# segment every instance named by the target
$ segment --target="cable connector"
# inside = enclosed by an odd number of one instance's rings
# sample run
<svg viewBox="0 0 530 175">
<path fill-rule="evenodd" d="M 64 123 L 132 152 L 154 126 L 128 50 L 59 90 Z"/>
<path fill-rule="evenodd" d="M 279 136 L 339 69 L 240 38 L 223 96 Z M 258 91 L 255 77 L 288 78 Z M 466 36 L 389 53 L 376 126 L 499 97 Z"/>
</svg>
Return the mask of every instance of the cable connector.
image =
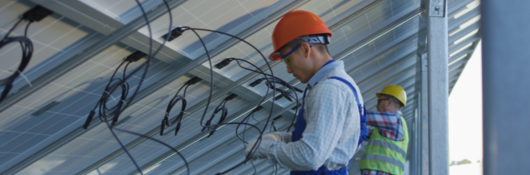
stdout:
<svg viewBox="0 0 530 175">
<path fill-rule="evenodd" d="M 167 41 L 171 41 L 180 36 L 181 36 L 184 31 L 185 31 L 183 27 L 176 27 L 176 28 L 171 31 L 171 32 L 162 36 L 162 37 L 165 41 L 167 38 Z M 169 38 L 168 39 L 168 35 L 169 33 Z"/>
<path fill-rule="evenodd" d="M 227 101 L 231 100 L 237 97 L 239 95 L 233 94 L 232 94 L 225 98 L 226 100 Z"/>
<path fill-rule="evenodd" d="M 265 79 L 261 78 L 259 79 L 258 79 L 248 85 L 251 87 L 254 87 L 261 83 L 261 82 Z"/>
<path fill-rule="evenodd" d="M 33 22 L 37 21 L 37 22 L 50 15 L 54 12 L 50 10 L 43 7 L 39 5 L 38 5 L 26 12 L 22 15 L 22 18 L 29 21 L 29 22 Z"/>
<path fill-rule="evenodd" d="M 214 67 L 218 69 L 221 69 L 225 67 L 230 64 L 230 63 L 232 60 L 231 58 L 227 58 L 222 61 L 216 64 Z"/>
<path fill-rule="evenodd" d="M 284 96 L 288 101 L 293 102 L 293 99 L 289 96 L 291 95 L 284 95 Z"/>
<path fill-rule="evenodd" d="M 147 54 L 142 52 L 138 50 L 138 51 L 135 52 L 131 54 L 124 59 L 125 61 L 134 62 L 135 62 L 144 57 L 148 55 Z"/>
<path fill-rule="evenodd" d="M 255 112 L 256 112 L 264 108 L 261 106 L 259 106 L 252 111 Z"/>
<path fill-rule="evenodd" d="M 186 82 L 186 84 L 191 85 L 193 85 L 202 80 L 202 79 L 198 77 L 195 77 L 191 79 Z"/>
</svg>

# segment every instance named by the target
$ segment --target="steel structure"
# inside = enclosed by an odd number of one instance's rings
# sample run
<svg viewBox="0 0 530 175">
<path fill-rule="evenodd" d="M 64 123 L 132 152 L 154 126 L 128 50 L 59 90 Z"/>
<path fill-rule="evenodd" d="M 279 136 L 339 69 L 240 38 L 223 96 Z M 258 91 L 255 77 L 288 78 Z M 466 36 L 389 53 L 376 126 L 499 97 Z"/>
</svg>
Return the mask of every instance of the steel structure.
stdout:
<svg viewBox="0 0 530 175">
<path fill-rule="evenodd" d="M 480 2 L 476 0 L 338 0 L 319 1 L 299 0 L 225 0 L 167 0 L 172 10 L 174 27 L 178 25 L 213 29 L 223 31 L 245 39 L 267 54 L 272 51 L 270 35 L 279 18 L 287 12 L 298 9 L 312 11 L 321 17 L 334 33 L 329 49 L 333 59 L 344 61 L 348 72 L 359 85 L 367 107 L 373 111 L 376 102 L 375 93 L 390 84 L 400 84 L 407 92 L 410 100 L 403 112 L 411 134 L 411 140 L 406 173 L 418 175 L 433 174 L 447 174 L 447 98 L 480 39 Z M 17 79 L 9 96 L 0 105 L 0 174 L 137 174 L 136 169 L 101 121 L 95 119 L 87 130 L 81 128 L 90 110 L 96 103 L 113 71 L 124 57 L 136 51 L 148 52 L 148 34 L 144 19 L 135 1 L 81 0 L 76 1 L 68 0 L 42 1 L 36 0 L 2 0 L 0 4 L 0 36 L 4 35 L 26 9 L 39 5 L 54 11 L 52 15 L 30 26 L 28 33 L 35 46 L 34 57 L 23 75 Z M 235 126 L 220 127 L 213 136 L 207 138 L 209 131 L 201 132 L 198 122 L 207 102 L 210 80 L 208 59 L 198 39 L 190 32 L 185 32 L 182 36 L 166 44 L 152 62 L 144 84 L 129 109 L 125 110 L 118 127 L 145 134 L 166 142 L 181 152 L 190 164 L 191 174 L 215 174 L 237 164 L 243 160 L 244 145 L 235 136 Z M 227 103 L 230 112 L 227 121 L 239 121 L 258 104 L 257 99 L 264 98 L 266 88 L 263 84 L 253 87 L 248 85 L 261 76 L 241 69 L 233 63 L 222 69 L 214 69 L 212 105 L 216 105 L 230 94 L 238 94 L 237 98 Z M 181 159 L 168 149 L 146 139 L 122 133 L 117 133 L 146 174 L 184 174 L 186 169 Z M 170 134 L 158 135 L 161 120 L 168 102 L 177 89 L 194 76 L 204 80 L 188 89 L 188 106 L 183 121 L 184 125 L 177 137 Z M 229 37 L 202 32 L 214 65 L 227 57 L 243 58 L 267 70 L 264 60 L 247 45 Z M 281 130 L 286 130 L 293 116 L 295 104 L 283 98 L 272 104 L 270 95 L 267 101 L 250 122 L 262 127 L 270 111 L 270 106 L 274 105 L 273 117 L 283 115 L 274 125 Z M 163 41 L 161 36 L 167 33 L 169 15 L 161 0 L 142 0 L 142 4 L 147 10 L 153 28 L 154 44 L 157 48 Z M 16 46 L 0 49 L 0 79 L 11 72 L 19 62 L 7 61 L 3 58 L 17 58 L 20 51 Z M 255 161 L 255 167 L 248 164 L 233 170 L 229 174 L 271 174 L 274 167 L 265 161 Z M 306 87 L 286 72 L 285 65 L 271 62 L 274 74 L 301 89 Z M 362 150 L 351 161 L 349 174 L 359 174 L 358 164 Z M 257 136 L 256 131 L 248 128 L 239 132 L 250 139 Z M 131 91 L 135 90 L 140 74 L 131 81 Z M 24 32 L 22 26 L 14 31 L 15 36 Z M 288 170 L 280 168 L 277 174 L 287 174 Z M 145 60 L 130 65 L 132 70 Z M 172 112 L 170 119 L 176 118 L 176 112 Z"/>
</svg>

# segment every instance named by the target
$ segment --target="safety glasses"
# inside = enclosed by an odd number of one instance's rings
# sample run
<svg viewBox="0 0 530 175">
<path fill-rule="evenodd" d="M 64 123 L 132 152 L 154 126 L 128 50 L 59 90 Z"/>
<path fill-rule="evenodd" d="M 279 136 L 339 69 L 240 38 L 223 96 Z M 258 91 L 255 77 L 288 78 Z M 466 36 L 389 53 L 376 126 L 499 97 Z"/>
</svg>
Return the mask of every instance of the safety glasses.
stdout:
<svg viewBox="0 0 530 175">
<path fill-rule="evenodd" d="M 377 105 L 379 105 L 382 101 L 387 100 L 389 100 L 389 98 L 385 98 L 387 99 L 378 99 L 377 101 Z"/>
<path fill-rule="evenodd" d="M 300 43 L 297 45 L 286 54 L 287 55 L 281 56 L 281 60 L 288 66 L 286 67 L 291 67 L 292 61 L 293 58 L 292 58 L 291 54 L 300 47 L 302 43 Z"/>
</svg>

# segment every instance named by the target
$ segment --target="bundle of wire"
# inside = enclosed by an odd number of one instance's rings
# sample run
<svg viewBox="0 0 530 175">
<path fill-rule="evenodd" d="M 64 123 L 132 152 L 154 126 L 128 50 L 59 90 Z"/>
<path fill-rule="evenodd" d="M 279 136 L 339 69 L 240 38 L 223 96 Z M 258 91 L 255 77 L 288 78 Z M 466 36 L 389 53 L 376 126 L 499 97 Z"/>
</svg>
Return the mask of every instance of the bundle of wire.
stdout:
<svg viewBox="0 0 530 175">
<path fill-rule="evenodd" d="M 235 58 L 231 57 L 232 58 L 227 58 L 222 61 L 216 65 L 217 69 L 223 67 L 229 64 L 230 62 L 235 61 L 237 62 L 238 66 L 246 70 L 264 75 L 264 78 L 260 78 L 249 84 L 249 86 L 254 87 L 259 84 L 264 80 L 266 80 L 266 84 L 268 88 L 273 90 L 275 92 L 280 92 L 280 94 L 273 99 L 278 100 L 283 97 L 292 102 L 293 102 L 293 97 L 296 104 L 294 111 L 295 112 L 291 122 L 287 130 L 287 133 L 293 125 L 295 121 L 298 112 L 297 108 L 301 105 L 298 100 L 298 95 L 296 92 L 302 93 L 303 91 L 291 85 L 285 81 L 281 79 L 270 74 L 263 73 L 258 67 L 244 59 Z M 240 63 L 243 62 L 251 65 L 260 71 L 253 70 L 245 67 Z M 288 89 L 286 90 L 276 86 L 276 83 L 283 86 Z"/>
<path fill-rule="evenodd" d="M 231 100 L 237 97 L 237 95 L 235 94 L 231 94 L 222 101 L 216 108 L 213 113 L 211 117 L 206 123 L 201 132 L 206 131 L 204 130 L 209 129 L 210 133 L 207 137 L 210 137 L 217 129 L 218 125 L 214 126 L 211 126 L 211 123 L 215 116 L 216 115 L 219 113 L 221 113 L 221 115 L 217 123 L 218 124 L 222 124 L 228 115 L 228 108 L 225 107 L 226 103 Z"/>
<path fill-rule="evenodd" d="M 11 75 L 4 79 L 0 80 L 0 86 L 5 86 L 0 96 L 0 103 L 6 98 L 13 86 L 13 83 L 16 79 L 25 69 L 29 63 L 31 59 L 33 52 L 33 45 L 31 41 L 27 36 L 27 34 L 29 27 L 32 22 L 28 22 L 24 32 L 24 36 L 18 37 L 9 37 L 10 33 L 25 19 L 20 19 L 6 34 L 0 42 L 0 49 L 9 44 L 18 42 L 20 44 L 22 51 L 22 56 L 21 61 L 16 71 L 14 71 Z"/>
<path fill-rule="evenodd" d="M 176 122 L 175 135 L 176 136 L 177 135 L 179 130 L 180 130 L 181 123 L 183 118 L 186 107 L 187 102 L 185 98 L 186 92 L 189 86 L 193 85 L 202 80 L 198 77 L 194 77 L 186 82 L 177 92 L 170 102 L 169 103 L 163 120 L 162 121 L 160 135 L 163 136 L 164 134 L 164 128 L 170 126 L 174 125 Z M 169 116 L 170 112 L 172 109 L 180 100 L 182 103 L 181 110 L 175 120 L 171 123 L 169 123 Z M 184 91 L 182 96 L 178 95 L 182 89 L 184 87 Z"/>
</svg>

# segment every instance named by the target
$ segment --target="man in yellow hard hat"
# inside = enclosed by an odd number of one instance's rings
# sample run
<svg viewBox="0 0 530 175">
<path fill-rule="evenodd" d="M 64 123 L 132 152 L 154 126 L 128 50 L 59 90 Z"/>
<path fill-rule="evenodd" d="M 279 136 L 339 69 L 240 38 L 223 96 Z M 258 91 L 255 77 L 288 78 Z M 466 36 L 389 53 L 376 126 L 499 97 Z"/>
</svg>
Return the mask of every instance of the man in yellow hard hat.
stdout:
<svg viewBox="0 0 530 175">
<path fill-rule="evenodd" d="M 401 87 L 397 85 L 388 85 L 379 93 L 375 93 L 378 99 L 376 107 L 378 111 L 367 111 L 366 115 L 368 119 L 367 124 L 375 127 L 370 134 L 370 138 L 367 140 L 368 144 L 365 151 L 362 156 L 360 165 L 361 173 L 363 175 L 402 175 L 405 166 L 408 144 L 409 140 L 407 126 L 406 122 L 403 117 L 400 109 L 406 105 L 407 97 L 405 90 Z"/>
<path fill-rule="evenodd" d="M 251 154 L 252 158 L 265 158 L 285 168 L 292 170 L 291 174 L 299 175 L 319 174 L 348 174 L 347 169 L 348 164 L 357 149 L 360 134 L 362 106 L 363 102 L 359 89 L 354 81 L 346 72 L 342 61 L 334 61 L 328 51 L 326 45 L 330 43 L 331 32 L 319 16 L 307 11 L 297 10 L 285 15 L 276 26 L 272 34 L 273 52 L 269 58 L 274 61 L 282 61 L 286 64 L 288 72 L 303 83 L 307 83 L 307 87 L 304 92 L 302 106 L 297 118 L 295 130 L 291 133 L 283 132 L 275 132 L 263 136 L 260 144 L 253 149 L 257 140 L 251 141 L 247 144 L 246 154 Z"/>
</svg>

